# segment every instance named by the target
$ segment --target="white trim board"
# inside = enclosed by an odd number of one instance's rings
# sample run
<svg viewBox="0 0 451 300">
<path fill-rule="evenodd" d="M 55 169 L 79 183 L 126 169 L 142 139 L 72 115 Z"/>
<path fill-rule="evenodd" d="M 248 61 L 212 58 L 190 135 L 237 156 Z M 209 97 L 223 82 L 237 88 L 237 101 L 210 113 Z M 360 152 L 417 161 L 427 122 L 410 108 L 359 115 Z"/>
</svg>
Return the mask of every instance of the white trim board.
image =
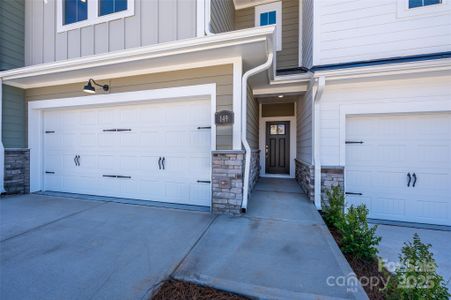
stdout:
<svg viewBox="0 0 451 300">
<path fill-rule="evenodd" d="M 152 102 L 156 102 L 171 99 L 178 101 L 188 100 L 201 97 L 209 98 L 211 102 L 211 151 L 216 150 L 216 126 L 214 120 L 214 115 L 216 111 L 216 83 L 210 84 L 158 89 L 98 95 L 35 101 L 28 102 L 28 143 L 30 150 L 30 192 L 34 192 L 42 190 L 43 186 L 43 111 L 51 109 L 78 108 L 111 105 L 115 105 Z"/>
<path fill-rule="evenodd" d="M 259 104 L 259 138 L 260 160 L 261 171 L 260 174 L 261 177 L 293 178 L 295 178 L 295 164 L 297 141 L 297 132 L 296 111 L 296 107 L 297 103 L 294 103 L 295 107 L 294 109 L 295 115 L 287 117 L 262 117 L 262 104 Z M 289 157 L 290 165 L 290 170 L 289 175 L 270 174 L 266 174 L 265 146 L 266 142 L 266 123 L 274 121 L 290 121 L 290 159 Z"/>
</svg>

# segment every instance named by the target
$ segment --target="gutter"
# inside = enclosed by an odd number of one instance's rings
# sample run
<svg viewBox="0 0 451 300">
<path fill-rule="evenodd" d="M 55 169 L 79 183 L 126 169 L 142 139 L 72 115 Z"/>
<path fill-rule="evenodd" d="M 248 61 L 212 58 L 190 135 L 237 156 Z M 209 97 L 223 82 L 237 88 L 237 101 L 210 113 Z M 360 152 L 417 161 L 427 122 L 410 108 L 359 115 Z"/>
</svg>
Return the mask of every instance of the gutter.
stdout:
<svg viewBox="0 0 451 300">
<path fill-rule="evenodd" d="M 316 79 L 317 89 L 313 101 L 314 108 L 313 121 L 313 129 L 314 133 L 313 138 L 313 148 L 314 180 L 314 203 L 317 209 L 321 211 L 321 171 L 320 148 L 320 102 L 325 86 L 325 76 L 322 76 Z"/>
<path fill-rule="evenodd" d="M 211 30 L 211 0 L 206 0 L 204 1 L 205 5 L 205 15 L 204 13 L 205 21 L 204 20 L 205 27 L 205 33 L 207 36 L 214 35 L 214 34 Z"/>
<path fill-rule="evenodd" d="M 251 163 L 251 149 L 249 144 L 247 140 L 247 82 L 250 77 L 263 71 L 268 70 L 271 66 L 273 62 L 274 53 L 269 53 L 266 62 L 254 68 L 249 70 L 243 75 L 242 80 L 242 91 L 241 95 L 242 103 L 242 110 L 241 114 L 242 118 L 242 128 L 241 137 L 242 143 L 245 149 L 245 164 L 243 184 L 243 199 L 241 208 L 241 212 L 245 213 L 247 209 L 249 188 L 250 165 Z"/>
</svg>

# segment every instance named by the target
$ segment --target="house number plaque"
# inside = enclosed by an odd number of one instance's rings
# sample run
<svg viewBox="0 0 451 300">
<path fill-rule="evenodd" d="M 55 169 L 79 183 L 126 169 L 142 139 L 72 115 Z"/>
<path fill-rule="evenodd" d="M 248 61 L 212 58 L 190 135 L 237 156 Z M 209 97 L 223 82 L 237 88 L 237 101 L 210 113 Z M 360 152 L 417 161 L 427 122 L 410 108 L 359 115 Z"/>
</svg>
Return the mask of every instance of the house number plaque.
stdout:
<svg viewBox="0 0 451 300">
<path fill-rule="evenodd" d="M 234 113 L 231 111 L 224 110 L 215 113 L 215 124 L 218 125 L 230 125 L 234 123 Z"/>
</svg>

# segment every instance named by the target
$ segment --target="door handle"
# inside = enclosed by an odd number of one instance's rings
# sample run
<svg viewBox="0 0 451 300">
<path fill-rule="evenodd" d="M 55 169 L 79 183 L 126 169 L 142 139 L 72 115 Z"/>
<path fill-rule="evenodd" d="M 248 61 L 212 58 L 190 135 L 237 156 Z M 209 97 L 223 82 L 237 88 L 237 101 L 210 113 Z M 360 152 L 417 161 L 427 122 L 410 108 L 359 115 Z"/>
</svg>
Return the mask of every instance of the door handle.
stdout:
<svg viewBox="0 0 451 300">
<path fill-rule="evenodd" d="M 158 162 L 159 168 L 161 171 L 161 162 L 162 158 L 160 156 Z"/>
<path fill-rule="evenodd" d="M 162 162 L 162 167 L 164 171 L 165 169 L 165 157 L 163 157 Z"/>
<path fill-rule="evenodd" d="M 408 179 L 407 187 L 409 187 L 411 182 L 412 177 L 411 176 L 410 171 L 407 175 Z"/>
<path fill-rule="evenodd" d="M 417 181 L 417 177 L 415 173 L 412 174 L 414 175 L 412 175 L 414 179 L 414 181 L 412 185 L 412 187 L 415 187 Z"/>
</svg>

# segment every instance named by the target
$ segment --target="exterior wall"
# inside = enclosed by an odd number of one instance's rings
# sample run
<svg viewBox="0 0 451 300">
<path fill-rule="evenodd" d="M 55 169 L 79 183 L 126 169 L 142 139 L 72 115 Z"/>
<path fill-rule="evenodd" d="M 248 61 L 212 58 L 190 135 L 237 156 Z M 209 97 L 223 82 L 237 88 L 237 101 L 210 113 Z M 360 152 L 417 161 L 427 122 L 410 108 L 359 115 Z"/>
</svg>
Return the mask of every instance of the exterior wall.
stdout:
<svg viewBox="0 0 451 300">
<path fill-rule="evenodd" d="M 114 51 L 160 43 L 181 39 L 196 37 L 196 0 L 135 0 L 135 7 L 134 16 L 97 24 L 59 33 L 56 28 L 57 20 L 57 6 L 56 0 L 47 0 L 45 1 L 27 1 L 25 7 L 26 20 L 25 25 L 25 59 L 26 65 L 31 65 Z"/>
<path fill-rule="evenodd" d="M 234 30 L 235 16 L 235 10 L 234 6 L 233 1 L 229 0 L 211 0 L 211 28 L 212 32 L 217 33 L 232 31 Z"/>
<path fill-rule="evenodd" d="M 304 67 L 311 68 L 313 65 L 313 40 L 314 8 L 314 0 L 303 0 L 302 5 L 302 62 Z"/>
<path fill-rule="evenodd" d="M 312 143 L 313 145 L 313 127 L 312 110 L 313 96 L 313 92 L 312 88 L 309 88 L 305 95 L 299 97 L 298 99 L 296 108 L 297 108 L 296 120 L 297 126 L 297 160 L 308 164 L 312 164 L 313 160 Z"/>
<path fill-rule="evenodd" d="M 299 65 L 299 0 L 282 0 L 282 50 L 277 52 L 277 69 L 284 69 L 298 67 Z M 235 30 L 255 27 L 255 7 L 251 7 L 235 11 Z"/>
<path fill-rule="evenodd" d="M 26 114 L 25 105 L 25 95 L 24 90 L 9 86 L 3 85 L 2 112 L 3 113 L 2 120 L 2 137 L 4 148 L 22 148 L 26 147 L 25 131 L 26 132 L 24 119 Z"/>
<path fill-rule="evenodd" d="M 15 1 L 0 1 L 0 70 L 6 70 L 23 66 L 24 62 L 24 8 L 25 10 L 24 0 L 17 0 Z"/>
<path fill-rule="evenodd" d="M 407 0 L 361 1 L 331 1 L 321 0 L 315 2 L 315 35 L 314 66 L 355 61 L 360 61 L 403 56 L 451 51 L 451 3 L 443 0 L 443 4 L 407 10 Z"/>
<path fill-rule="evenodd" d="M 5 193 L 10 194 L 25 193 L 29 193 L 30 187 L 30 171 L 29 173 L 30 154 L 28 149 L 5 149 L 5 162 L 4 179 L 4 183 Z"/>
<path fill-rule="evenodd" d="M 214 151 L 212 154 L 212 212 L 216 214 L 220 214 L 239 215 L 241 212 L 241 207 L 243 196 L 243 183 L 244 161 L 244 151 Z"/>
<path fill-rule="evenodd" d="M 254 98 L 252 91 L 250 87 L 248 87 L 247 116 L 247 139 L 251 149 L 259 149 L 259 105 L 256 98 Z"/>
<path fill-rule="evenodd" d="M 303 191 L 312 202 L 314 201 L 314 169 L 313 165 L 300 161 L 297 158 L 295 161 L 296 172 L 295 170 L 296 177 L 295 175 L 296 180 L 301 187 Z"/>
<path fill-rule="evenodd" d="M 391 78 L 363 81 L 353 81 L 334 84 L 332 83 L 326 84 L 322 98 L 320 103 L 321 107 L 320 115 L 321 137 L 320 143 L 321 153 L 321 162 L 323 166 L 345 166 L 345 148 L 344 137 L 346 136 L 345 129 L 345 124 L 341 123 L 343 117 L 340 112 L 342 112 L 348 107 L 355 109 L 358 107 L 365 107 L 370 108 L 373 113 L 379 112 L 377 107 L 382 106 L 384 111 L 391 113 L 401 113 L 408 110 L 409 105 L 414 105 L 428 111 L 432 104 L 442 108 L 449 107 L 451 100 L 451 87 L 450 89 L 451 76 L 448 71 L 448 75 L 438 76 L 412 76 L 404 75 L 402 79 L 389 79 Z"/>
<path fill-rule="evenodd" d="M 233 110 L 233 65 L 222 65 L 224 66 L 209 67 L 168 72 L 112 79 L 108 81 L 101 81 L 109 84 L 111 93 L 123 92 L 173 87 L 191 85 L 213 83 L 217 84 L 216 98 L 217 106 L 217 110 Z M 40 100 L 81 96 L 88 96 L 81 90 L 86 82 L 79 83 L 31 89 L 26 90 L 26 101 Z M 223 127 L 217 126 L 217 150 L 223 150 L 232 149 L 233 144 L 232 139 L 232 126 L 227 126 Z"/>
<path fill-rule="evenodd" d="M 273 104 L 264 104 L 262 105 L 262 109 L 261 116 L 264 117 L 268 117 L 287 116 L 293 116 L 295 115 L 294 108 L 295 107 L 294 103 L 275 103 Z M 290 98 L 292 97 L 288 97 L 286 98 Z"/>
</svg>

